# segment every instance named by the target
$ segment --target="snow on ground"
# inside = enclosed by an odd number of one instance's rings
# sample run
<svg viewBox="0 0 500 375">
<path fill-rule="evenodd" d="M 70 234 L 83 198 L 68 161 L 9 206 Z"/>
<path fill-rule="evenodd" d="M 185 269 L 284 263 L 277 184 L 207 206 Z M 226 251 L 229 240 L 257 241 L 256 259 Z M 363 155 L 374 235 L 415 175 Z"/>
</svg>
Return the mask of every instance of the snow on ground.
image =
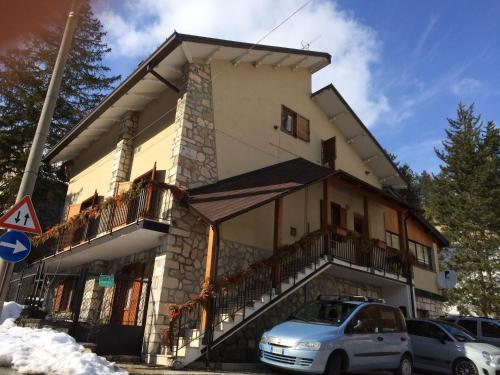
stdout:
<svg viewBox="0 0 500 375">
<path fill-rule="evenodd" d="M 6 313 L 2 312 L 0 331 L 0 367 L 12 367 L 22 374 L 38 374 L 42 373 L 62 375 L 125 375 L 129 373 L 119 369 L 102 357 L 87 351 L 66 333 L 58 332 L 49 328 L 35 329 L 16 326 L 13 318 L 19 315 L 20 311 L 16 306 L 7 303 L 3 306 L 10 306 Z M 12 318 L 6 315 L 13 315 Z"/>
<path fill-rule="evenodd" d="M 23 306 L 12 301 L 8 301 L 10 302 L 5 302 L 2 311 L 0 318 L 0 324 L 2 324 L 5 320 L 10 318 L 14 319 L 18 318 L 23 308 Z"/>
</svg>

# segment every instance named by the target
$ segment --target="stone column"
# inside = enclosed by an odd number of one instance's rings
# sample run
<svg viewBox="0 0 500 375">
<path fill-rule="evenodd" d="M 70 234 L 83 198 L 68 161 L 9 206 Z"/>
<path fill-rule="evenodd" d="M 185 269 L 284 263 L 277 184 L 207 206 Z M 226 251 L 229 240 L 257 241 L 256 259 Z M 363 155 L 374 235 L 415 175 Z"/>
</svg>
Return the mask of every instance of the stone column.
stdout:
<svg viewBox="0 0 500 375">
<path fill-rule="evenodd" d="M 109 186 L 108 196 L 113 196 L 118 182 L 127 181 L 129 180 L 132 163 L 134 146 L 133 138 L 136 133 L 138 121 L 138 116 L 136 112 L 127 112 L 123 117 L 120 122 L 119 134 L 114 156 L 112 174 Z"/>
<path fill-rule="evenodd" d="M 207 244 L 207 226 L 175 199 L 171 207 L 171 225 L 155 260 L 151 290 L 147 315 L 147 319 L 143 350 L 147 362 L 153 362 L 155 358 L 148 355 L 157 353 L 160 345 L 161 333 L 168 325 L 168 305 L 172 303 L 180 304 L 197 295 L 204 275 Z M 215 133 L 213 114 L 211 71 L 210 64 L 192 63 L 185 66 L 180 95 L 178 100 L 174 125 L 174 137 L 170 157 L 172 167 L 167 170 L 166 182 L 187 189 L 216 182 L 218 177 L 216 158 Z"/>
</svg>

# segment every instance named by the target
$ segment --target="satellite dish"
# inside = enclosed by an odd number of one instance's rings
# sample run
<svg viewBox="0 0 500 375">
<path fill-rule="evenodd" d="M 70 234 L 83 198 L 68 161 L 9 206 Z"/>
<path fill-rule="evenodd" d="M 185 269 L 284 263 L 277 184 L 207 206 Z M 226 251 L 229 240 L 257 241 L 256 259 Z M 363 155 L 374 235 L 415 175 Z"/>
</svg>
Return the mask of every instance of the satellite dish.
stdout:
<svg viewBox="0 0 500 375">
<path fill-rule="evenodd" d="M 449 270 L 443 270 L 445 271 L 441 271 L 438 275 L 437 280 L 439 287 L 445 289 L 449 289 L 454 288 L 457 283 L 457 275 L 455 271 Z"/>
</svg>

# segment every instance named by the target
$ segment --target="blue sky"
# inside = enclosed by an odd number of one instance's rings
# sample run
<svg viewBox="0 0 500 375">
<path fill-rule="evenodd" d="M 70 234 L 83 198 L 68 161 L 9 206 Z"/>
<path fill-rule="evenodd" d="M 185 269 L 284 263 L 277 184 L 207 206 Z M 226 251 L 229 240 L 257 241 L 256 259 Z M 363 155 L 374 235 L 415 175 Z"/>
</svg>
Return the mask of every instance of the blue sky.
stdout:
<svg viewBox="0 0 500 375">
<path fill-rule="evenodd" d="M 446 117 L 454 117 L 458 102 L 476 103 L 476 110 L 487 120 L 500 121 L 500 2 L 495 0 L 483 0 L 479 2 L 447 0 L 436 1 L 426 0 L 415 1 L 363 0 L 336 1 L 314 0 L 288 22 L 270 35 L 263 43 L 300 48 L 303 42 L 311 42 L 311 49 L 326 51 L 333 55 L 333 65 L 313 77 L 313 88 L 317 89 L 332 81 L 385 148 L 418 171 L 425 170 L 437 173 L 439 162 L 433 150 L 445 136 Z M 108 42 L 114 50 L 105 62 L 114 70 L 125 77 L 175 29 L 180 32 L 252 42 L 256 41 L 305 2 L 304 0 L 264 0 L 223 2 L 218 0 L 186 0 L 182 2 L 167 0 L 127 0 L 95 4 L 95 10 L 108 32 Z"/>
</svg>

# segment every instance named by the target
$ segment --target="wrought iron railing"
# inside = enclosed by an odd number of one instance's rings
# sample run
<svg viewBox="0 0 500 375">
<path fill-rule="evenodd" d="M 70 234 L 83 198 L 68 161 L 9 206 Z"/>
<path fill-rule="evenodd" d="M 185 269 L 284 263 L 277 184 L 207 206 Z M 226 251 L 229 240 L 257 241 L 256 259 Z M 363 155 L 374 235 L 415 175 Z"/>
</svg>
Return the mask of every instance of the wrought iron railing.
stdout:
<svg viewBox="0 0 500 375">
<path fill-rule="evenodd" d="M 214 330 L 224 322 L 238 314 L 244 319 L 248 308 L 265 295 L 270 296 L 276 296 L 285 291 L 279 290 L 279 286 L 286 283 L 296 286 L 298 273 L 303 272 L 307 267 L 316 272 L 320 258 L 326 257 L 329 261 L 338 260 L 363 268 L 369 273 L 378 272 L 394 276 L 398 278 L 408 276 L 407 268 L 398 251 L 390 248 L 383 248 L 375 245 L 373 241 L 367 241 L 355 236 L 340 236 L 331 231 L 304 242 L 273 262 L 262 262 L 260 268 L 243 272 L 243 276 L 233 283 L 216 289 L 214 299 L 204 306 L 200 303 L 193 305 L 190 309 L 181 311 L 174 328 L 173 336 L 170 340 L 174 349 L 174 356 L 178 357 L 179 350 L 188 345 L 194 340 L 203 338 L 204 344 L 208 346 L 212 344 Z M 200 327 L 203 307 L 211 310 L 210 323 L 204 333 Z M 188 335 L 190 330 L 196 330 L 194 334 Z"/>
<path fill-rule="evenodd" d="M 51 238 L 35 248 L 30 257 L 29 261 L 32 262 L 71 248 L 91 240 L 103 234 L 110 233 L 131 223 L 138 222 L 143 219 L 149 219 L 168 222 L 170 214 L 169 211 L 173 197 L 170 189 L 162 184 L 151 182 L 139 188 L 136 194 L 126 201 L 116 200 L 102 208 L 93 212 L 92 209 L 88 209 L 88 214 L 83 217 L 83 223 L 75 228 L 70 228 L 60 233 L 58 237 Z"/>
</svg>

